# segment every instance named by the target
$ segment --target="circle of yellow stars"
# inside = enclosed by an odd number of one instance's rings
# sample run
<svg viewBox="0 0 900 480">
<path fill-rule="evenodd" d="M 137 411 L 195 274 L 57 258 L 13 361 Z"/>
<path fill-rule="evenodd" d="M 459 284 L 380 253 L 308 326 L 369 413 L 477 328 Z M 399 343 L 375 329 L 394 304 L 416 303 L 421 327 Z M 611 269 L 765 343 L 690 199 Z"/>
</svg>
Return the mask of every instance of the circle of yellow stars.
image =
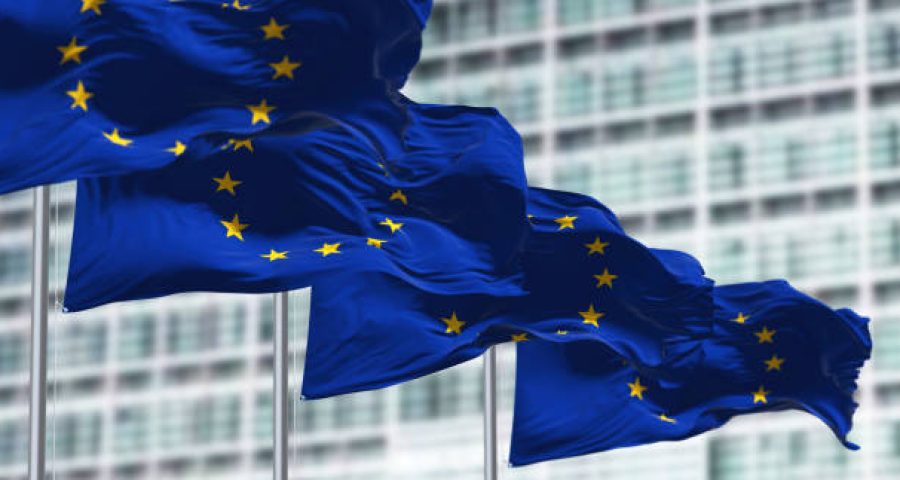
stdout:
<svg viewBox="0 0 900 480">
<path fill-rule="evenodd" d="M 283 54 L 280 58 L 266 64 L 272 69 L 271 80 L 296 80 L 296 70 L 302 66 L 302 62 L 293 58 L 290 54 Z M 272 115 L 279 107 L 270 103 L 266 97 L 261 97 L 258 103 L 244 105 L 250 114 L 250 125 L 272 124 Z M 281 23 L 275 16 L 270 16 L 267 23 L 259 26 L 264 41 L 285 41 L 291 28 L 291 24 Z M 231 170 L 226 169 L 221 176 L 211 178 L 215 185 L 215 193 L 224 192 L 233 197 L 238 197 L 239 188 L 244 182 L 232 176 Z M 244 241 L 244 233 L 251 225 L 242 221 L 237 212 L 233 217 L 220 220 L 221 225 L 225 228 L 226 238 L 235 238 L 240 241 Z M 81 55 L 89 47 L 79 44 L 74 37 L 67 46 L 60 47 L 64 62 L 81 63 Z M 85 91 L 83 83 L 79 82 L 76 89 L 68 93 L 73 101 L 72 108 L 87 109 L 86 101 L 93 97 L 93 93 Z M 230 138 L 222 149 L 229 149 L 233 152 L 244 151 L 254 154 L 254 146 L 252 138 Z M 311 251 L 323 258 L 342 254 L 342 242 L 324 242 L 321 246 Z M 268 253 L 262 253 L 258 256 L 272 263 L 289 259 L 290 251 L 271 248 Z M 404 223 L 396 221 L 388 216 L 377 224 L 386 228 L 392 236 L 403 229 Z M 111 132 L 104 134 L 109 141 L 120 146 L 127 146 L 131 144 L 131 140 L 123 138 L 117 128 Z M 388 202 L 398 202 L 405 206 L 409 205 L 409 196 L 401 189 L 396 189 L 389 194 Z M 455 313 L 447 318 L 448 326 L 447 333 L 460 333 L 465 322 L 459 320 Z M 251 9 L 253 5 L 243 3 L 239 0 L 222 3 L 222 8 L 243 11 Z M 382 238 L 366 237 L 366 246 L 376 249 L 383 249 L 389 240 Z M 188 147 L 180 141 L 176 141 L 175 146 L 166 150 L 178 156 L 182 155 Z M 377 163 L 386 176 L 390 176 L 383 163 Z M 102 4 L 105 0 L 91 0 Z"/>
<path fill-rule="evenodd" d="M 72 36 L 66 44 L 57 47 L 60 57 L 59 65 L 63 66 L 70 64 L 82 64 L 83 56 L 90 50 L 90 45 L 79 40 L 78 36 Z M 293 59 L 287 54 L 283 54 L 280 60 L 276 59 L 266 64 L 273 70 L 271 79 L 292 81 L 296 78 L 295 73 L 302 65 L 301 61 Z M 64 92 L 71 99 L 70 109 L 87 113 L 90 108 L 90 102 L 95 96 L 83 79 L 78 79 L 73 89 Z M 251 125 L 271 123 L 270 114 L 278 108 L 270 104 L 264 97 L 259 103 L 246 105 L 251 115 Z M 275 40 L 284 41 L 290 25 L 281 23 L 274 17 L 270 17 L 268 23 L 260 26 L 264 41 Z M 101 17 L 109 4 L 108 0 L 78 0 L 81 4 L 79 8 L 80 14 Z M 121 132 L 117 126 L 108 131 L 101 132 L 104 139 L 113 145 L 124 148 L 131 147 L 134 141 Z M 236 0 L 222 3 L 222 9 L 232 9 L 239 12 L 250 10 L 252 5 Z M 174 146 L 164 149 L 176 157 L 183 155 L 188 146 L 179 140 L 174 140 Z M 252 144 L 249 139 L 234 142 L 234 149 L 246 148 L 252 152 Z"/>
</svg>

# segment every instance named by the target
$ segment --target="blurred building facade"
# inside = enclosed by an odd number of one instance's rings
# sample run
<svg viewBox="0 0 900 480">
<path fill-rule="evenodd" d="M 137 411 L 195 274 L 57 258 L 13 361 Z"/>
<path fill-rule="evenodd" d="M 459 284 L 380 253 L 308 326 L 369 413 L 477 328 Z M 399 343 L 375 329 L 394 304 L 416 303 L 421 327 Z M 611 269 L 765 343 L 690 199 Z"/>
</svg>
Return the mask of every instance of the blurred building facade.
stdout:
<svg viewBox="0 0 900 480">
<path fill-rule="evenodd" d="M 823 426 L 804 415 L 787 413 L 743 418 L 716 432 L 689 441 L 629 449 L 513 470 L 501 469 L 503 479 L 707 479 L 711 480 L 828 479 L 888 479 L 900 476 L 900 0 L 438 0 L 426 34 L 426 49 L 406 93 L 416 100 L 498 106 L 522 133 L 531 184 L 594 194 L 617 212 L 628 230 L 649 245 L 687 250 L 702 258 L 710 276 L 721 283 L 783 277 L 835 306 L 851 306 L 873 317 L 877 351 L 861 383 L 859 421 L 853 438 L 864 450 L 847 453 Z M 198 294 L 112 306 L 76 315 L 54 314 L 51 319 L 51 403 L 47 411 L 52 479 L 270 479 L 271 433 L 272 306 L 270 297 Z M 311 479 L 480 479 L 482 457 L 480 360 L 446 372 L 386 390 L 311 402 L 295 401 L 292 428 L 292 478 Z M 30 257 L 30 193 L 0 196 L 0 480 L 25 477 Z M 64 283 L 74 195 L 70 186 L 54 187 L 52 272 L 55 302 Z M 302 371 L 308 292 L 292 293 L 293 381 Z M 501 453 L 507 446 L 514 374 L 512 349 L 501 349 Z"/>
</svg>

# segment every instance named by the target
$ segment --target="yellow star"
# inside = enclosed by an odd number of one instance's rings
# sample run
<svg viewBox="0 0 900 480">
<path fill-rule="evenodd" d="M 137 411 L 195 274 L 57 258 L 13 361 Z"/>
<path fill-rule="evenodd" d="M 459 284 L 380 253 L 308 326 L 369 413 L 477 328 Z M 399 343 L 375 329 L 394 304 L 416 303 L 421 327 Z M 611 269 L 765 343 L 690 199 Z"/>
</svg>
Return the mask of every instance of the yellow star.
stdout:
<svg viewBox="0 0 900 480">
<path fill-rule="evenodd" d="M 269 65 L 273 68 L 275 72 L 272 78 L 273 80 L 282 77 L 286 77 L 292 80 L 294 79 L 294 71 L 301 66 L 301 62 L 292 63 L 286 54 L 281 61 L 277 63 L 270 63 Z"/>
<path fill-rule="evenodd" d="M 664 422 L 673 424 L 677 424 L 677 420 L 673 418 L 671 418 L 664 414 L 660 414 L 659 416 L 658 414 L 658 419 Z"/>
<path fill-rule="evenodd" d="M 230 171 L 226 171 L 223 177 L 219 178 L 213 178 L 212 180 L 217 183 L 217 187 L 216 192 L 223 191 L 223 190 L 229 192 L 232 196 L 236 196 L 235 187 L 243 183 L 242 181 L 233 180 L 230 175 Z"/>
<path fill-rule="evenodd" d="M 407 197 L 402 190 L 398 189 L 391 194 L 388 201 L 392 201 L 397 200 L 404 204 L 404 205 L 408 205 L 408 199 Z"/>
<path fill-rule="evenodd" d="M 266 258 L 271 262 L 278 260 L 283 260 L 287 259 L 287 255 L 288 251 L 279 252 L 271 248 L 269 253 L 260 255 L 262 258 Z"/>
<path fill-rule="evenodd" d="M 122 147 L 126 147 L 130 146 L 133 142 L 133 140 L 124 138 L 120 136 L 118 129 L 116 128 L 110 133 L 103 132 L 104 137 L 109 141 L 114 144 Z"/>
<path fill-rule="evenodd" d="M 772 358 L 768 360 L 764 360 L 766 367 L 766 372 L 774 370 L 781 371 L 781 367 L 785 361 L 785 359 L 781 358 L 774 354 L 773 354 Z"/>
<path fill-rule="evenodd" d="M 81 8 L 80 13 L 84 13 L 89 10 L 93 11 L 97 15 L 102 15 L 101 11 L 100 6 L 106 3 L 106 0 L 82 0 L 82 4 Z"/>
<path fill-rule="evenodd" d="M 443 317 L 441 319 L 446 325 L 446 329 L 444 333 L 453 333 L 457 335 L 461 334 L 461 328 L 467 323 L 458 319 L 455 310 L 449 318 Z"/>
<path fill-rule="evenodd" d="M 227 231 L 226 238 L 237 237 L 240 241 L 244 241 L 242 231 L 246 229 L 250 224 L 241 224 L 239 218 L 238 214 L 235 214 L 233 218 L 230 222 L 223 220 L 219 222 L 226 227 Z"/>
<path fill-rule="evenodd" d="M 225 3 L 221 4 L 223 9 L 230 7 L 231 7 L 239 11 L 245 11 L 250 9 L 252 7 L 249 5 L 241 5 L 239 1 L 240 0 L 234 0 L 231 4 Z"/>
<path fill-rule="evenodd" d="M 604 269 L 603 273 L 599 275 L 594 275 L 594 277 L 597 281 L 596 287 L 600 288 L 604 286 L 608 286 L 609 288 L 613 288 L 613 281 L 618 278 L 618 275 L 610 274 L 608 269 Z"/>
<path fill-rule="evenodd" d="M 607 242 L 602 242 L 600 238 L 596 237 L 593 243 L 585 244 L 583 245 L 589 249 L 588 254 L 589 256 L 595 253 L 602 255 L 606 254 L 605 253 L 605 248 L 610 244 Z"/>
<path fill-rule="evenodd" d="M 82 81 L 79 81 L 75 90 L 67 91 L 66 94 L 72 98 L 73 102 L 70 109 L 81 108 L 84 112 L 88 111 L 87 100 L 95 96 L 93 93 L 86 91 Z"/>
<path fill-rule="evenodd" d="M 732 320 L 740 324 L 744 324 L 750 317 L 749 316 L 745 316 L 742 312 L 739 312 L 738 316 Z"/>
<path fill-rule="evenodd" d="M 592 304 L 589 307 L 588 311 L 582 311 L 578 312 L 583 319 L 583 323 L 592 325 L 599 328 L 598 319 L 604 317 L 606 313 L 599 312 L 595 310 Z"/>
<path fill-rule="evenodd" d="M 274 17 L 270 17 L 269 23 L 260 27 L 263 31 L 265 36 L 263 40 L 276 39 L 285 40 L 284 31 L 291 26 L 286 24 L 282 25 L 278 24 Z"/>
<path fill-rule="evenodd" d="M 62 54 L 62 58 L 60 62 L 60 65 L 64 64 L 70 61 L 81 64 L 81 57 L 79 56 L 89 48 L 86 46 L 77 44 L 77 37 L 73 37 L 68 45 L 56 47 Z"/>
<path fill-rule="evenodd" d="M 383 225 L 389 227 L 392 233 L 395 233 L 401 229 L 404 224 L 399 222 L 395 222 L 389 218 L 384 218 L 386 219 L 378 224 Z"/>
<path fill-rule="evenodd" d="M 752 393 L 753 397 L 753 404 L 760 403 L 767 404 L 767 395 L 772 392 L 764 390 L 763 386 L 760 386 L 758 391 Z"/>
<path fill-rule="evenodd" d="M 186 150 L 186 145 L 180 141 L 176 139 L 175 145 L 165 151 L 172 153 L 177 157 L 181 156 Z"/>
<path fill-rule="evenodd" d="M 269 115 L 277 107 L 268 105 L 266 99 L 263 99 L 259 105 L 247 105 L 246 108 L 249 109 L 252 114 L 252 125 L 262 122 L 269 124 L 271 123 Z"/>
<path fill-rule="evenodd" d="M 246 149 L 252 153 L 254 151 L 252 141 L 252 139 L 248 138 L 239 140 L 234 138 L 228 140 L 228 145 L 231 145 L 233 147 L 233 151 L 236 151 L 242 148 Z"/>
<path fill-rule="evenodd" d="M 562 230 L 567 228 L 570 229 L 574 229 L 574 221 L 579 217 L 575 216 L 570 216 L 565 216 L 554 220 L 559 226 L 558 230 Z"/>
<path fill-rule="evenodd" d="M 556 331 L 556 335 L 564 336 L 568 334 L 568 332 L 567 330 L 559 329 Z"/>
<path fill-rule="evenodd" d="M 370 246 L 381 249 L 383 244 L 383 243 L 387 242 L 386 240 L 382 240 L 373 238 L 367 238 L 367 245 Z"/>
<path fill-rule="evenodd" d="M 535 216 L 532 214 L 527 214 L 526 216 L 528 221 L 531 222 L 531 220 L 533 220 Z"/>
<path fill-rule="evenodd" d="M 773 337 L 777 330 L 768 330 L 768 328 L 764 326 L 762 330 L 758 332 L 754 332 L 754 335 L 757 336 L 759 344 L 768 343 L 774 343 Z"/>
<path fill-rule="evenodd" d="M 318 249 L 313 250 L 318 253 L 321 253 L 324 258 L 332 254 L 340 254 L 339 248 L 341 244 L 340 242 L 330 244 L 328 243 L 324 243 L 323 246 Z"/>
<path fill-rule="evenodd" d="M 641 384 L 639 377 L 636 377 L 634 382 L 627 384 L 630 389 L 630 397 L 636 397 L 643 401 L 643 393 L 649 388 L 646 386 Z"/>
<path fill-rule="evenodd" d="M 528 338 L 528 334 L 523 332 L 523 333 L 516 334 L 512 334 L 511 337 L 511 341 L 515 343 L 516 343 L 522 342 L 530 340 Z"/>
</svg>

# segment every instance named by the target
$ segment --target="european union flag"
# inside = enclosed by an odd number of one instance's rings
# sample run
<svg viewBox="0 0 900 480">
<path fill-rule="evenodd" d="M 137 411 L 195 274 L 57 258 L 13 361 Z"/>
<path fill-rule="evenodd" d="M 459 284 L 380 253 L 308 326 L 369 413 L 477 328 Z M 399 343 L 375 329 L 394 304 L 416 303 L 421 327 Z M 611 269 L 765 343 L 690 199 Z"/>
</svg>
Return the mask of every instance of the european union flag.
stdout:
<svg viewBox="0 0 900 480">
<path fill-rule="evenodd" d="M 321 112 L 324 108 L 347 104 L 357 91 L 396 91 L 418 59 L 422 29 L 431 6 L 430 0 L 132 0 L 29 0 L 1 2 L 0 9 L 0 52 L 4 65 L 0 70 L 0 193 L 42 184 L 87 177 L 121 174 L 165 166 L 206 142 L 209 137 L 227 136 L 241 146 L 275 122 L 302 112 Z"/>
<path fill-rule="evenodd" d="M 490 345 L 506 341 L 523 342 L 541 339 L 556 342 L 599 342 L 626 358 L 649 368 L 665 364 L 694 362 L 699 351 L 690 347 L 707 334 L 712 313 L 711 281 L 705 278 L 699 264 L 686 254 L 652 251 L 626 234 L 611 211 L 588 196 L 531 187 L 528 197 L 528 215 L 532 230 L 524 249 L 523 267 L 527 297 L 495 298 L 482 295 L 435 295 L 380 272 L 354 268 L 334 272 L 314 285 L 302 395 L 310 399 L 386 386 L 425 375 L 478 356 Z"/>
<path fill-rule="evenodd" d="M 518 346 L 515 408 L 510 463 L 520 465 L 666 440 L 682 439 L 719 427 L 738 414 L 790 409 L 804 410 L 821 419 L 847 447 L 856 448 L 847 438 L 856 404 L 852 398 L 859 370 L 870 354 L 871 342 L 865 320 L 848 309 L 834 310 L 797 291 L 782 280 L 715 287 L 714 294 L 716 309 L 711 334 L 699 342 L 702 361 L 691 366 L 689 375 L 677 375 L 682 366 L 666 366 L 681 379 L 671 383 L 658 374 L 624 361 L 622 356 L 593 342 L 558 344 L 543 341 Z"/>
<path fill-rule="evenodd" d="M 421 50 L 421 32 L 432 2 L 425 0 L 341 0 L 127 1 L 83 0 L 80 10 L 71 0 L 23 3 L 0 8 L 0 45 L 26 45 L 14 58 L 28 68 L 0 73 L 0 111 L 11 112 L 33 103 L 25 115 L 0 117 L 0 191 L 73 177 L 108 175 L 79 181 L 73 244 L 65 306 L 72 312 L 115 301 L 154 297 L 183 291 L 272 292 L 308 286 L 315 278 L 334 270 L 364 268 L 382 272 L 427 292 L 522 295 L 517 257 L 525 232 L 525 184 L 520 137 L 495 110 L 416 104 L 398 93 Z M 64 86 L 73 85 L 66 104 Z M 61 36 L 70 42 L 54 49 Z"/>
<path fill-rule="evenodd" d="M 72 312 L 115 301 L 154 297 L 184 291 L 269 292 L 301 288 L 320 278 L 343 272 L 350 276 L 346 291 L 366 285 L 357 272 L 373 271 L 419 290 L 443 294 L 522 295 L 518 253 L 527 229 L 525 214 L 525 186 L 520 137 L 495 110 L 417 104 L 400 97 L 368 92 L 348 95 L 345 103 L 313 112 L 297 112 L 245 140 L 212 136 L 169 166 L 154 171 L 79 181 L 73 241 L 64 306 Z"/>
</svg>

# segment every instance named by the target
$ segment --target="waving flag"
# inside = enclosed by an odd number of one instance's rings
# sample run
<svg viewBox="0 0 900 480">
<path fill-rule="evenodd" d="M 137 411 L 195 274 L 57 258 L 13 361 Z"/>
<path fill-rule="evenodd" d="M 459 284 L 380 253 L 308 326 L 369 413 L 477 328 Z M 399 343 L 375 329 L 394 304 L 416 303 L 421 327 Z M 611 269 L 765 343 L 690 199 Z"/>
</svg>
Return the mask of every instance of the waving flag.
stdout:
<svg viewBox="0 0 900 480">
<path fill-rule="evenodd" d="M 121 174 L 165 166 L 214 136 L 232 138 L 239 147 L 274 122 L 301 112 L 315 112 L 346 101 L 347 92 L 398 89 L 419 57 L 422 29 L 432 3 L 428 0 L 227 0 L 30 0 L 1 2 L 0 9 L 0 51 L 5 65 L 0 71 L 0 193 L 37 185 L 93 176 Z"/>
<path fill-rule="evenodd" d="M 348 105 L 314 113 L 299 113 L 244 141 L 222 137 L 158 171 L 80 181 L 65 307 L 76 311 L 115 301 L 154 297 L 183 291 L 272 292 L 303 287 L 331 274 L 376 271 L 421 290 L 444 294 L 522 295 L 517 253 L 527 228 L 524 209 L 525 185 L 519 137 L 495 110 L 419 105 L 397 96 L 348 97 Z M 365 279 L 355 276 L 348 281 L 362 286 Z"/>
<path fill-rule="evenodd" d="M 35 38 L 27 47 L 36 52 L 57 36 L 71 36 L 71 45 L 59 48 L 62 59 L 42 60 L 22 71 L 0 73 L 0 104 L 38 96 L 46 109 L 30 112 L 22 122 L 0 119 L 0 166 L 0 191 L 85 175 L 122 173 L 80 181 L 65 308 L 76 311 L 116 301 L 155 297 L 185 291 L 268 292 L 304 287 L 327 272 L 371 268 L 428 292 L 522 295 L 517 255 L 527 230 L 524 208 L 526 191 L 520 137 L 494 109 L 415 104 L 397 92 L 420 56 L 421 32 L 431 4 L 426 0 L 264 1 L 164 1 L 93 2 L 86 0 L 80 11 L 72 1 L 48 2 L 1 8 L 4 39 L 14 31 Z M 72 108 L 60 102 L 65 84 L 78 84 Z M 47 129 L 57 133 L 45 142 Z"/>
<path fill-rule="evenodd" d="M 510 463 L 520 465 L 654 442 L 687 438 L 720 426 L 736 415 L 788 409 L 804 410 L 821 419 L 847 447 L 857 448 L 847 439 L 856 405 L 852 397 L 859 370 L 872 351 L 865 319 L 846 309 L 833 310 L 780 281 L 715 287 L 716 308 L 712 334 L 699 342 L 703 360 L 685 371 L 678 382 L 668 382 L 658 374 L 624 361 L 621 356 L 594 343 L 556 344 L 545 342 L 518 346 L 515 408 Z M 671 365 L 668 373 L 678 374 L 679 366 Z"/>
<path fill-rule="evenodd" d="M 708 335 L 712 310 L 711 284 L 696 261 L 686 254 L 650 250 L 623 232 L 613 213 L 588 196 L 534 188 L 529 190 L 529 220 L 533 229 L 525 248 L 523 264 L 527 297 L 500 299 L 479 295 L 439 295 L 423 291 L 376 271 L 349 268 L 318 281 L 313 288 L 303 394 L 310 399 L 386 386 L 425 375 L 476 357 L 492 344 L 510 341 L 597 342 L 648 368 L 665 364 L 692 364 L 700 351 L 690 348 L 696 338 Z"/>
</svg>

